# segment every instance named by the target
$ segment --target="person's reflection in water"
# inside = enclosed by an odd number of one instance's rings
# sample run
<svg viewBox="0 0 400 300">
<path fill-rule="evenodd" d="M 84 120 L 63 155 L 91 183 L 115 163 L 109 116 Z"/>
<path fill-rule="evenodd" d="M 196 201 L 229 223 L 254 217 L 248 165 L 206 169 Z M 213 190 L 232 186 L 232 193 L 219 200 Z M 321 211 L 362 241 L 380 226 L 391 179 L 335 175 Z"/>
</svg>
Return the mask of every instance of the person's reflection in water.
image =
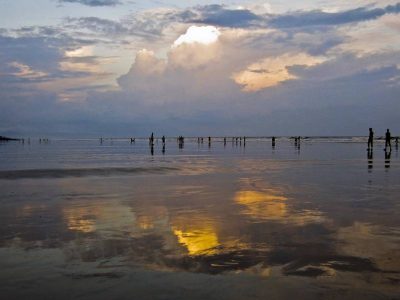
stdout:
<svg viewBox="0 0 400 300">
<path fill-rule="evenodd" d="M 163 144 L 162 149 L 162 154 L 165 154 L 165 144 Z"/>
<path fill-rule="evenodd" d="M 385 151 L 385 168 L 390 168 L 390 162 L 391 154 L 391 150 L 387 151 L 386 149 Z"/>
<path fill-rule="evenodd" d="M 367 152 L 368 166 L 368 172 L 371 172 L 373 167 L 373 153 L 372 148 L 369 148 Z"/>
<path fill-rule="evenodd" d="M 151 144 L 150 146 L 150 150 L 152 157 L 154 154 L 154 144 Z"/>
</svg>

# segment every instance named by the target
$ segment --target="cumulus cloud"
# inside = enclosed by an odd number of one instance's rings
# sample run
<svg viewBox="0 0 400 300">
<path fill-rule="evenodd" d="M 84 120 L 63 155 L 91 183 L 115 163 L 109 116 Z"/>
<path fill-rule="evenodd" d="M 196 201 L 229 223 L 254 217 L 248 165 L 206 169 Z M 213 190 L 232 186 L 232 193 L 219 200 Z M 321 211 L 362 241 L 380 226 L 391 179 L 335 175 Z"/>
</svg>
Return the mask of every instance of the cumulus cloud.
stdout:
<svg viewBox="0 0 400 300">
<path fill-rule="evenodd" d="M 96 7 L 101 6 L 114 6 L 122 4 L 120 0 L 58 0 L 59 3 L 78 3 L 84 5 Z"/>
</svg>

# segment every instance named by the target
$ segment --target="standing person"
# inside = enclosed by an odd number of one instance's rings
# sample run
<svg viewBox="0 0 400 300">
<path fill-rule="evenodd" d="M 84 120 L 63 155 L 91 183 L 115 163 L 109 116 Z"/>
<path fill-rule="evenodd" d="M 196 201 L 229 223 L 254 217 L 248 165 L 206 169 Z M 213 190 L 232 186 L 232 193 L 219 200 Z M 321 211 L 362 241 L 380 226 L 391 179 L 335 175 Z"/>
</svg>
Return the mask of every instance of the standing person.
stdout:
<svg viewBox="0 0 400 300">
<path fill-rule="evenodd" d="M 163 134 L 162 139 L 162 143 L 165 147 L 165 136 Z"/>
<path fill-rule="evenodd" d="M 275 147 L 275 136 L 273 136 L 272 139 L 272 147 Z"/>
<path fill-rule="evenodd" d="M 388 145 L 389 147 L 389 151 L 391 151 L 391 135 L 389 129 L 387 129 L 385 136 L 385 150 L 386 152 Z"/>
<path fill-rule="evenodd" d="M 373 128 L 369 128 L 369 132 L 368 145 L 368 149 L 372 149 L 373 147 L 373 139 L 374 133 L 372 129 Z"/>
<path fill-rule="evenodd" d="M 150 138 L 149 139 L 149 143 L 150 145 L 154 145 L 154 134 L 152 131 Z"/>
</svg>

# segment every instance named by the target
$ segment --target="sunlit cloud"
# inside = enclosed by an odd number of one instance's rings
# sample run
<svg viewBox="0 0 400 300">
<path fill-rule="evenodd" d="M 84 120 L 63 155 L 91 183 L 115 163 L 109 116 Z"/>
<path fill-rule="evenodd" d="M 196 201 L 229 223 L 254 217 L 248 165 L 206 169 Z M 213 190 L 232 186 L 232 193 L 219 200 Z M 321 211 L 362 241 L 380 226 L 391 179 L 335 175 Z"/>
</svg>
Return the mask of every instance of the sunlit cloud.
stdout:
<svg viewBox="0 0 400 300">
<path fill-rule="evenodd" d="M 33 70 L 30 66 L 17 62 L 13 62 L 9 63 L 9 66 L 17 70 L 11 74 L 18 77 L 22 78 L 31 79 L 35 79 L 44 77 L 48 75 L 47 73 L 39 71 Z"/>
<path fill-rule="evenodd" d="M 297 75 L 291 74 L 289 68 L 295 66 L 313 66 L 321 63 L 327 59 L 324 58 L 311 56 L 305 53 L 300 53 L 298 54 L 286 54 L 277 57 L 267 58 L 259 62 L 251 64 L 243 71 L 233 74 L 232 78 L 235 82 L 243 87 L 242 90 L 248 92 L 254 92 L 263 89 L 275 86 L 288 80 L 297 79 Z"/>
<path fill-rule="evenodd" d="M 213 43 L 217 41 L 219 36 L 221 33 L 220 32 L 216 27 L 212 26 L 190 26 L 187 30 L 185 34 L 181 35 L 178 39 L 175 40 L 172 46 L 172 47 L 176 47 L 180 45 L 185 43 L 188 44 L 196 43 L 205 44 L 205 45 Z"/>
</svg>

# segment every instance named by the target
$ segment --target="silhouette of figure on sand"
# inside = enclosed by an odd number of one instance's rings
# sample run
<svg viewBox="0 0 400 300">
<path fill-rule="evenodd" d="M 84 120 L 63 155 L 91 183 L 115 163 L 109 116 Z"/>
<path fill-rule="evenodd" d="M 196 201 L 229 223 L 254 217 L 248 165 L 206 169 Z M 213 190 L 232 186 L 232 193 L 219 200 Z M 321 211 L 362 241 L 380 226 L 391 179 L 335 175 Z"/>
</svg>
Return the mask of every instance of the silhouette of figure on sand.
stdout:
<svg viewBox="0 0 400 300">
<path fill-rule="evenodd" d="M 368 146 L 368 149 L 372 149 L 373 147 L 373 141 L 374 133 L 372 128 L 369 128 Z"/>
<path fill-rule="evenodd" d="M 179 136 L 178 139 L 178 141 L 179 149 L 183 149 L 184 147 L 184 138 L 183 136 Z"/>
<path fill-rule="evenodd" d="M 391 134 L 389 130 L 388 128 L 385 135 L 385 150 L 386 152 L 389 146 L 389 151 L 391 151 L 392 150 L 391 145 Z"/>
<path fill-rule="evenodd" d="M 149 144 L 152 146 L 154 146 L 154 133 L 152 132 L 150 137 L 149 140 Z"/>
<path fill-rule="evenodd" d="M 275 138 L 273 135 L 272 140 L 272 146 L 274 149 L 275 145 Z"/>
<path fill-rule="evenodd" d="M 165 139 L 166 141 L 164 134 L 162 137 L 162 143 L 164 147 L 165 145 Z"/>
</svg>

